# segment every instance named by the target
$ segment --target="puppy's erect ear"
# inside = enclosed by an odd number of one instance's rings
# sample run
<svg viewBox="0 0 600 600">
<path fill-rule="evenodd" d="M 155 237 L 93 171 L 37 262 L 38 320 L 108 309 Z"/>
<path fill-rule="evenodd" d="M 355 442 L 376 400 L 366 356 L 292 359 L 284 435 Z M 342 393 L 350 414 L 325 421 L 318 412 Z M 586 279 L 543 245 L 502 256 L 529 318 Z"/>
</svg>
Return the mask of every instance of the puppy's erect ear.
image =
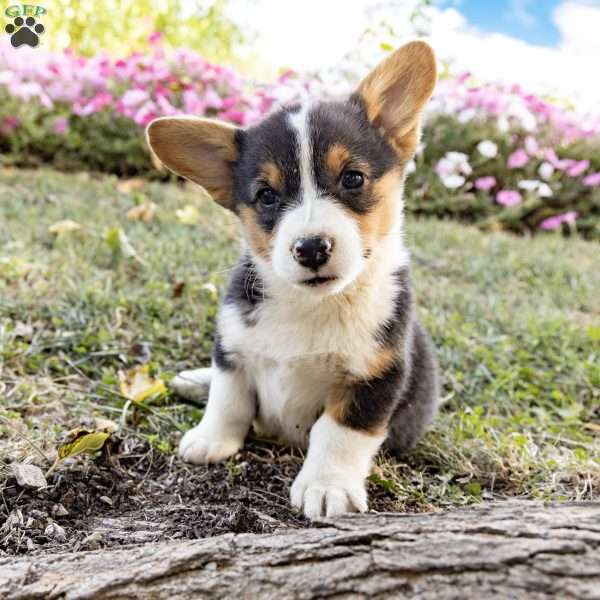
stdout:
<svg viewBox="0 0 600 600">
<path fill-rule="evenodd" d="M 222 122 L 194 117 L 166 117 L 154 120 L 147 126 L 147 140 L 151 149 L 165 166 L 174 172 L 204 187 L 216 202 L 229 209 L 234 211 L 233 184 L 233 168 L 239 153 L 236 141 L 237 128 Z"/>
<path fill-rule="evenodd" d="M 413 41 L 401 47 L 390 55 L 362 80 L 357 91 L 364 104 L 369 120 L 377 126 L 402 157 L 408 160 L 414 151 L 418 140 L 421 113 L 433 91 L 437 77 L 435 56 L 430 46 L 422 41 Z"/>
</svg>

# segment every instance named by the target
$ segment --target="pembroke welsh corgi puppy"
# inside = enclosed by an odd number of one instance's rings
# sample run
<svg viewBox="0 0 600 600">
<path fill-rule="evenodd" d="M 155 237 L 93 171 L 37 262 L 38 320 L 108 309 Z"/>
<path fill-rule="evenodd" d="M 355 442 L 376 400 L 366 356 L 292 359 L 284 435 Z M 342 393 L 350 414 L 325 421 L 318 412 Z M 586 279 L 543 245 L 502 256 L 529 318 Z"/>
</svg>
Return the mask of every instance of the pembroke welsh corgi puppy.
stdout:
<svg viewBox="0 0 600 600">
<path fill-rule="evenodd" d="M 192 117 L 162 117 L 149 124 L 146 137 L 153 152 L 170 170 L 204 187 L 219 204 L 239 215 L 245 241 L 244 249 L 218 313 L 212 368 L 185 371 L 173 380 L 174 389 L 184 395 L 196 395 L 210 386 L 205 414 L 200 423 L 185 434 L 180 445 L 180 455 L 192 464 L 224 461 L 241 448 L 250 427 L 288 443 L 308 447 L 305 462 L 291 488 L 291 503 L 310 518 L 367 510 L 366 481 L 374 456 L 383 443 L 393 454 L 409 450 L 417 443 L 434 417 L 439 397 L 437 369 L 429 337 L 416 319 L 409 269 L 409 254 L 403 242 L 403 187 L 405 166 L 414 154 L 419 139 L 421 114 L 436 82 L 436 61 L 430 46 L 417 40 L 398 49 L 375 68 L 346 101 L 327 101 L 281 107 L 258 124 L 243 130 L 219 121 Z"/>
</svg>

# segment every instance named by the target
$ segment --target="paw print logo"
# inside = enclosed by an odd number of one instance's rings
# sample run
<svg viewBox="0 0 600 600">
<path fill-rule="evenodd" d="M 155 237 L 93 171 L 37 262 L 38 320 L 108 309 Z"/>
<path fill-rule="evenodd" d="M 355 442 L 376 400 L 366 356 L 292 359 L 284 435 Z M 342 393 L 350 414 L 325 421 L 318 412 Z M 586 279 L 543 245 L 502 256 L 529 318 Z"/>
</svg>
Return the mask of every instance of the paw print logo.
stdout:
<svg viewBox="0 0 600 600">
<path fill-rule="evenodd" d="M 45 29 L 43 25 L 39 23 L 36 24 L 36 20 L 30 16 L 25 20 L 21 17 L 16 17 L 12 24 L 6 25 L 5 30 L 7 34 L 11 35 L 11 43 L 15 48 L 25 44 L 35 48 L 39 42 L 39 35 L 44 33 Z"/>
</svg>

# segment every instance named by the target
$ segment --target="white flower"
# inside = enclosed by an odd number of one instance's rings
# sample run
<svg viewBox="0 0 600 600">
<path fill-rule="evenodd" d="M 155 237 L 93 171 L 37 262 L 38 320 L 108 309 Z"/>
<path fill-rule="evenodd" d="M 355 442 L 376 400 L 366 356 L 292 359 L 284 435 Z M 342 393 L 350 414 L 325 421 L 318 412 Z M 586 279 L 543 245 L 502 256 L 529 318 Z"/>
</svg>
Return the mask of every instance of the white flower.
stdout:
<svg viewBox="0 0 600 600">
<path fill-rule="evenodd" d="M 510 126 L 508 119 L 504 116 L 500 116 L 497 121 L 497 125 L 498 129 L 501 133 L 505 133 L 509 130 Z"/>
<path fill-rule="evenodd" d="M 460 164 L 468 161 L 469 158 L 467 154 L 453 151 L 446 152 L 445 158 L 449 161 L 456 164 Z"/>
<path fill-rule="evenodd" d="M 472 108 L 468 108 L 463 110 L 458 114 L 458 121 L 461 123 L 466 123 L 470 121 L 476 116 L 476 110 Z"/>
<path fill-rule="evenodd" d="M 477 145 L 477 149 L 481 155 L 487 158 L 493 158 L 497 156 L 498 148 L 496 144 L 490 140 L 483 140 Z"/>
<path fill-rule="evenodd" d="M 416 165 L 414 160 L 410 160 L 406 165 L 405 170 L 405 174 L 408 175 L 412 173 L 416 170 Z"/>
<path fill-rule="evenodd" d="M 539 197 L 551 197 L 553 194 L 552 190 L 548 184 L 544 183 L 540 183 L 540 184 L 537 190 L 537 193 Z"/>
<path fill-rule="evenodd" d="M 462 175 L 451 174 L 450 175 L 442 176 L 441 179 L 444 186 L 451 189 L 455 189 L 461 187 L 465 183 L 465 179 Z"/>
<path fill-rule="evenodd" d="M 541 178 L 547 181 L 551 178 L 554 172 L 554 168 L 553 165 L 546 161 L 541 163 L 539 167 L 538 172 Z"/>
<path fill-rule="evenodd" d="M 518 187 L 527 191 L 533 191 L 537 190 L 541 183 L 537 180 L 522 180 L 518 183 Z"/>
<path fill-rule="evenodd" d="M 540 197 L 551 197 L 553 194 L 552 189 L 545 183 L 538 180 L 523 180 L 518 183 L 518 187 L 522 189 L 527 191 L 534 192 Z"/>
</svg>

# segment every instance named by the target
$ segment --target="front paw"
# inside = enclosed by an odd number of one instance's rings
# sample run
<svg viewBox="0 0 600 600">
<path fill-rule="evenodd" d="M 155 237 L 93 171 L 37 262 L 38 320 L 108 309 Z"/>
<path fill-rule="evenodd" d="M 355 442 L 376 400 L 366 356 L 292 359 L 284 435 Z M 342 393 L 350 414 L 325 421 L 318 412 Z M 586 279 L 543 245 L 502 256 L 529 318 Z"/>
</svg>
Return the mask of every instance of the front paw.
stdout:
<svg viewBox="0 0 600 600">
<path fill-rule="evenodd" d="M 187 432 L 183 437 L 180 443 L 179 450 L 179 454 L 185 461 L 196 464 L 203 464 L 219 462 L 235 454 L 243 446 L 243 441 L 234 437 L 216 433 L 200 423 L 200 424 Z"/>
<path fill-rule="evenodd" d="M 316 477 L 304 476 L 302 470 L 292 485 L 290 494 L 292 506 L 303 511 L 305 516 L 310 519 L 316 519 L 323 516 L 332 517 L 351 512 L 364 512 L 368 510 L 366 489 L 363 481 L 348 477 L 339 478 L 335 476 L 327 477 L 323 475 Z"/>
</svg>

